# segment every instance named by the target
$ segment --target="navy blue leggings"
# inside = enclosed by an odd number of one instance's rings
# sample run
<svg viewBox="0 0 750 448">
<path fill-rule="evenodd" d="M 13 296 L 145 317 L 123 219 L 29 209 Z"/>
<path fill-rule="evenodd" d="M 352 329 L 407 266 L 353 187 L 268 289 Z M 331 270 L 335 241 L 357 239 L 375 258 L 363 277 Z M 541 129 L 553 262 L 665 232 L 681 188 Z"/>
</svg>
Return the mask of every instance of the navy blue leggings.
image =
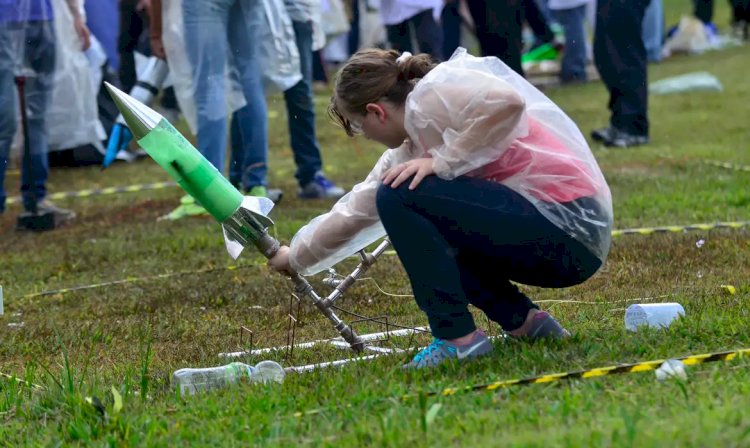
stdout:
<svg viewBox="0 0 750 448">
<path fill-rule="evenodd" d="M 481 179 L 462 177 L 449 181 L 428 175 L 414 191 L 408 191 L 409 180 L 395 189 L 382 184 L 377 193 L 378 213 L 390 239 L 410 279 L 417 304 L 427 315 L 433 335 L 438 338 L 454 339 L 468 334 L 477 328 L 467 307 L 471 303 L 506 330 L 513 330 L 522 325 L 530 309 L 539 308 L 510 281 L 541 287 L 568 287 L 582 282 L 592 276 L 601 265 L 601 261 L 583 245 L 550 222 L 527 200 L 506 186 Z"/>
</svg>

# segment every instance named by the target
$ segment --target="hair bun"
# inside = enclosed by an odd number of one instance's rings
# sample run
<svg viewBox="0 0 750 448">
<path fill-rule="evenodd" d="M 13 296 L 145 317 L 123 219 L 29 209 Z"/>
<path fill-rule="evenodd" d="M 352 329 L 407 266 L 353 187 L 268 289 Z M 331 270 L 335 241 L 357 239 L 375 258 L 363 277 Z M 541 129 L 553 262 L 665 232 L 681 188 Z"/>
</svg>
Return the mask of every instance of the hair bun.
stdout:
<svg viewBox="0 0 750 448">
<path fill-rule="evenodd" d="M 422 78 L 437 64 L 430 55 L 424 54 L 412 55 L 405 51 L 396 61 L 399 68 L 399 73 L 398 77 L 399 81 L 409 81 Z"/>
</svg>

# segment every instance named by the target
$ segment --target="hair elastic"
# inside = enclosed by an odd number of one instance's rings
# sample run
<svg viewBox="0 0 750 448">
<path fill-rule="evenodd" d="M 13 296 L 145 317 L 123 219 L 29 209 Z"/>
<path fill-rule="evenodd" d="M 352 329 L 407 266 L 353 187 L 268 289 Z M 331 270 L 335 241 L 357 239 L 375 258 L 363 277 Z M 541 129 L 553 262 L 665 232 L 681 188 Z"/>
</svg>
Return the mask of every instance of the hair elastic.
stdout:
<svg viewBox="0 0 750 448">
<path fill-rule="evenodd" d="M 404 52 L 397 58 L 395 62 L 399 65 L 406 61 L 409 58 L 413 56 L 411 52 L 405 51 L 407 52 Z"/>
</svg>

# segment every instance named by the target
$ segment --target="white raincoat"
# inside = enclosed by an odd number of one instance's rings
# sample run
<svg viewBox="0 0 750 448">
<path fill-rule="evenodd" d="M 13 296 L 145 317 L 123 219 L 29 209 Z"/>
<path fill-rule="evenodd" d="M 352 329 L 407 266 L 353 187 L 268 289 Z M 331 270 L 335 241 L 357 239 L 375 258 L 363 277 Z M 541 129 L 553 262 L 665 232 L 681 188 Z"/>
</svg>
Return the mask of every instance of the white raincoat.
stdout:
<svg viewBox="0 0 750 448">
<path fill-rule="evenodd" d="M 561 109 L 534 87 L 496 58 L 476 58 L 460 47 L 450 60 L 439 65 L 418 82 L 405 103 L 405 125 L 409 138 L 401 147 L 386 151 L 366 179 L 336 203 L 331 211 L 314 219 L 297 233 L 291 242 L 290 263 L 295 272 L 310 276 L 333 265 L 384 236 L 385 232 L 378 216 L 375 198 L 382 174 L 392 166 L 416 158 L 432 157 L 435 175 L 449 180 L 462 175 L 476 176 L 498 182 L 512 189 L 534 204 L 546 218 L 585 245 L 604 262 L 609 249 L 613 216 L 610 191 L 594 157 L 576 125 Z M 590 198 L 591 207 L 584 207 L 573 201 L 585 197 Z"/>
</svg>

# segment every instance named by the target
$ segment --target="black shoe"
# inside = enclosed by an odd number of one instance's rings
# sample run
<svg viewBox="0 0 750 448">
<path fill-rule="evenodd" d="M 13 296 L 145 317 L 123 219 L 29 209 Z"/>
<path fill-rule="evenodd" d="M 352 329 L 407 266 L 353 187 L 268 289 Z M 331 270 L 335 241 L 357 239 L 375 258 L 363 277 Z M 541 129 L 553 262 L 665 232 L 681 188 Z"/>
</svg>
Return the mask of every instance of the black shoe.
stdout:
<svg viewBox="0 0 750 448">
<path fill-rule="evenodd" d="M 613 129 L 612 127 L 607 127 L 603 128 L 597 129 L 591 132 L 591 136 L 594 141 L 599 142 L 604 142 L 610 140 Z"/>
<path fill-rule="evenodd" d="M 615 128 L 610 128 L 609 137 L 602 142 L 606 147 L 626 148 L 644 145 L 649 143 L 649 138 L 645 135 L 641 135 L 633 134 L 619 130 Z"/>
</svg>

